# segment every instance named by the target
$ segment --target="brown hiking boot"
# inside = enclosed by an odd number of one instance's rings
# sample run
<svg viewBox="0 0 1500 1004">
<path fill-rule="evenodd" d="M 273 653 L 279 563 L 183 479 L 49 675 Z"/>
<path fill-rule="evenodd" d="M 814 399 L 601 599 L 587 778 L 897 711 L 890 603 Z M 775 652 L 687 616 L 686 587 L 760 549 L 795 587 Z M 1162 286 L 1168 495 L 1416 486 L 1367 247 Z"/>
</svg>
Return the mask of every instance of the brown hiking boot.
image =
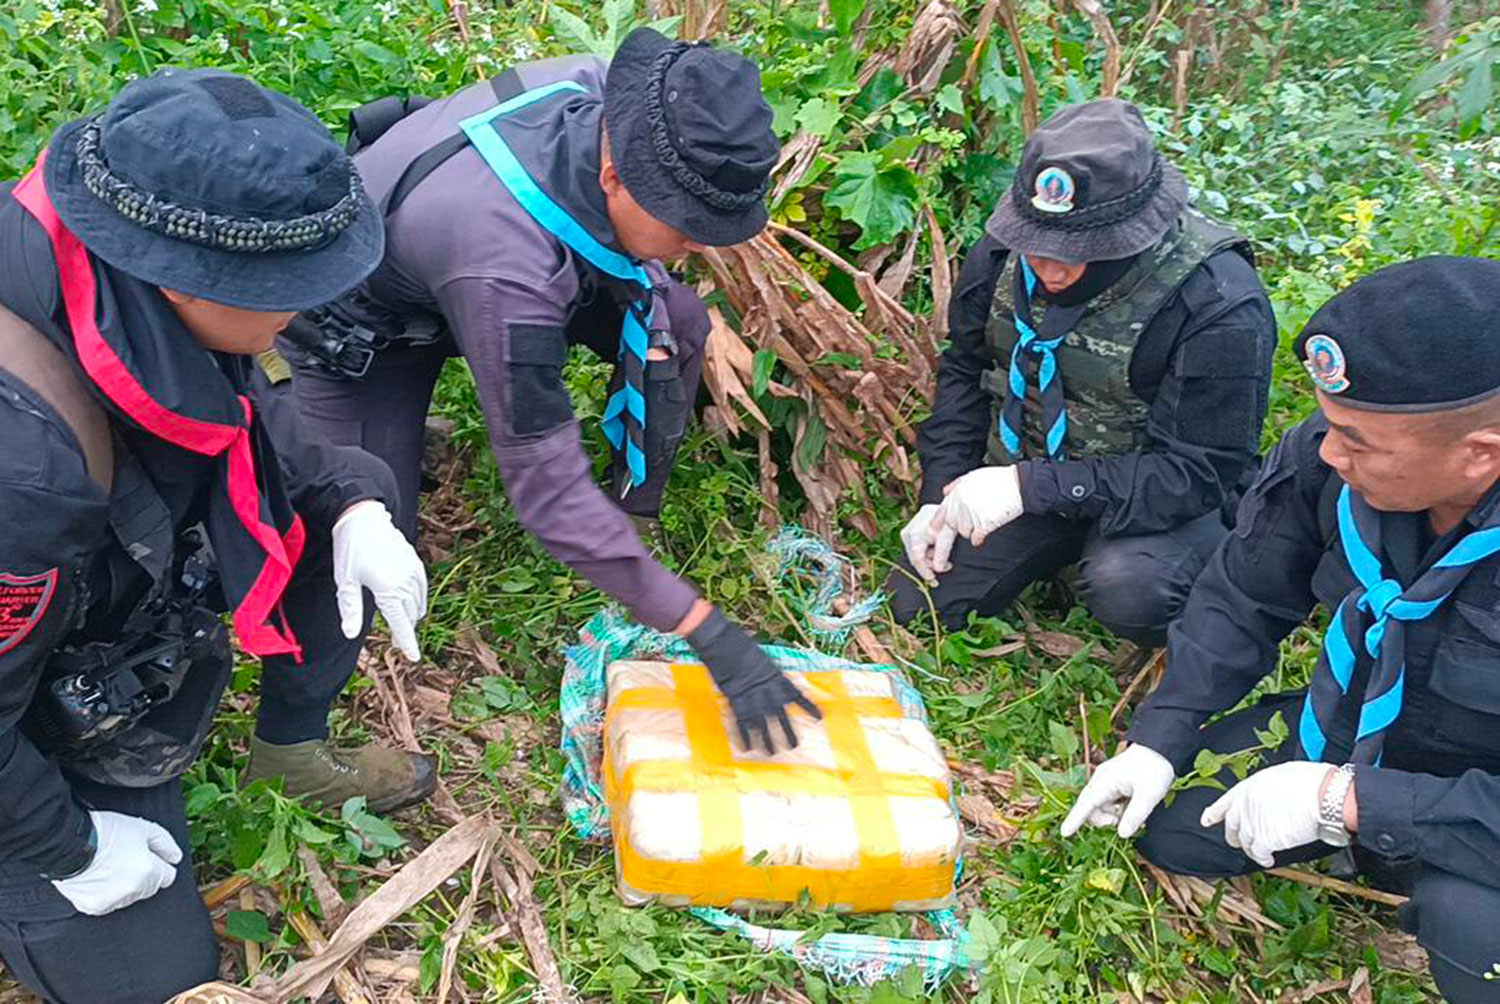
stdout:
<svg viewBox="0 0 1500 1004">
<path fill-rule="evenodd" d="M 335 751 L 322 739 L 284 745 L 272 744 L 252 736 L 249 764 L 246 771 L 246 782 L 282 777 L 284 794 L 335 809 L 350 798 L 364 795 L 370 812 L 385 813 L 419 802 L 431 796 L 437 784 L 434 760 L 428 756 L 385 748 L 372 744 L 346 751 Z"/>
</svg>

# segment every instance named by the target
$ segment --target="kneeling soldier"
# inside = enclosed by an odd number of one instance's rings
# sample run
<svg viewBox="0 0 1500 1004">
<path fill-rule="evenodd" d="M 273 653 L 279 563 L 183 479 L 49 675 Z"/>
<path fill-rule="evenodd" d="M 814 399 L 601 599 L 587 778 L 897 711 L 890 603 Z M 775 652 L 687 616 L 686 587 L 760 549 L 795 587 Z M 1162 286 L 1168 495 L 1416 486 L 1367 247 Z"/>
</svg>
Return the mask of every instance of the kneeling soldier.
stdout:
<svg viewBox="0 0 1500 1004">
<path fill-rule="evenodd" d="M 1450 1002 L 1494 1001 L 1500 991 L 1484 977 L 1500 954 L 1500 630 L 1500 261 L 1430 258 L 1382 269 L 1337 295 L 1311 318 L 1296 344 L 1314 381 L 1321 412 L 1286 433 L 1240 506 L 1237 528 L 1212 558 L 1170 634 L 1168 672 L 1136 717 L 1126 750 L 1097 769 L 1062 827 L 1068 837 L 1086 821 L 1130 836 L 1147 820 L 1140 851 L 1164 870 L 1213 878 L 1314 859 L 1350 846 L 1355 864 L 1377 883 L 1411 896 L 1399 920 L 1430 953 L 1432 976 Z M 1306 691 L 1276 694 L 1203 727 L 1211 717 L 1235 707 L 1277 663 L 1278 645 L 1318 603 L 1331 613 L 1320 656 Z M 1276 713 L 1290 728 L 1290 738 L 1242 783 L 1225 770 L 1226 792 L 1193 787 L 1158 809 L 1169 787 L 1203 747 L 1225 753 L 1251 748 Z"/>
<path fill-rule="evenodd" d="M 1078 562 L 1081 598 L 1103 625 L 1134 641 L 1157 645 L 1211 551 L 1227 532 L 1220 511 L 1255 457 L 1266 407 L 1276 326 L 1243 237 L 1187 208 L 1184 177 L 1154 149 L 1150 132 L 1135 106 L 1111 98 L 1058 111 L 1028 139 L 1015 180 L 964 263 L 951 308 L 951 345 L 941 358 L 932 416 L 919 431 L 923 506 L 902 533 L 910 570 L 892 575 L 893 611 L 904 622 L 928 609 L 917 578 L 929 583 L 937 612 L 949 627 L 962 627 L 971 612 L 998 616 L 1029 585 Z"/>
<path fill-rule="evenodd" d="M 218 948 L 192 872 L 181 776 L 202 747 L 233 664 L 223 611 L 242 650 L 263 660 L 262 702 L 252 756 L 260 773 L 287 773 L 287 790 L 331 803 L 361 794 L 384 810 L 427 796 L 435 782 L 426 758 L 370 747 L 345 756 L 326 746 L 328 708 L 354 668 L 369 619 L 364 593 L 371 592 L 406 654 L 417 657 L 414 623 L 426 612 L 425 570 L 384 507 L 396 494 L 388 468 L 370 454 L 304 437 L 289 404 L 279 404 L 251 363 L 298 310 L 337 295 L 364 277 L 382 258 L 383 229 L 349 161 L 316 117 L 295 102 L 227 72 L 169 70 L 126 87 L 106 110 L 61 127 L 33 172 L 0 190 L 0 654 L 0 955 L 13 976 L 50 1001 L 155 1004 L 218 973 Z"/>
</svg>

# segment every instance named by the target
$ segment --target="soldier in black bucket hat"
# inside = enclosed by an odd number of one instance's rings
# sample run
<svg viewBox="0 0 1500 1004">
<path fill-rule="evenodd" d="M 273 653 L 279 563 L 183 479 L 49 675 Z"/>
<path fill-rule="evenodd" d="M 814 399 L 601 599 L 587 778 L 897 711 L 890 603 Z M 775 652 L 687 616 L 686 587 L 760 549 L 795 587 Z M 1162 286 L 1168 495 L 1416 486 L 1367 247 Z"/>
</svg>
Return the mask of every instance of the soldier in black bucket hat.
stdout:
<svg viewBox="0 0 1500 1004">
<path fill-rule="evenodd" d="M 326 742 L 328 709 L 353 671 L 375 607 L 383 611 L 399 647 L 416 659 L 415 623 L 426 610 L 422 562 L 389 518 L 397 494 L 388 467 L 370 454 L 310 437 L 250 363 L 297 311 L 358 283 L 382 258 L 384 228 L 348 158 L 315 116 L 292 100 L 228 72 L 166 69 L 126 87 L 106 109 L 60 127 L 37 166 L 19 182 L 0 185 L 0 555 L 0 955 L 15 978 L 50 1001 L 154 1004 L 217 975 L 218 951 L 210 920 L 195 886 L 181 777 L 202 747 L 234 664 L 229 642 L 262 661 L 261 708 L 252 747 L 262 773 L 285 773 L 285 791 L 335 805 L 358 794 L 385 811 L 426 797 L 436 780 L 428 758 L 376 747 L 336 752 Z"/>
<path fill-rule="evenodd" d="M 366 447 L 388 460 L 402 488 L 398 524 L 415 539 L 424 425 L 434 386 L 446 359 L 462 354 L 473 373 L 499 471 L 518 520 L 554 556 L 624 605 L 645 625 L 683 636 L 706 663 L 736 712 L 742 742 L 770 750 L 796 741 L 788 709 L 817 712 L 742 631 L 656 560 L 640 537 L 656 535 L 664 490 L 698 390 L 710 317 L 700 299 L 661 264 L 703 247 L 735 244 L 757 235 L 767 222 L 764 192 L 779 151 L 755 66 L 741 56 L 705 43 L 678 43 L 644 27 L 629 34 L 610 62 L 584 55 L 524 64 L 431 104 L 377 102 L 356 113 L 352 126 L 356 165 L 385 216 L 388 250 L 382 266 L 352 294 L 294 321 L 280 345 L 294 368 L 293 391 L 304 418 L 338 442 Z M 561 367 L 575 344 L 617 364 L 600 430 L 614 449 L 609 494 L 596 482 Z"/>
<path fill-rule="evenodd" d="M 907 621 L 928 610 L 923 584 L 946 624 L 961 627 L 971 612 L 998 615 L 1029 585 L 1077 563 L 1080 599 L 1112 631 L 1143 644 L 1158 644 L 1210 553 L 1227 532 L 1221 513 L 1254 460 L 1266 407 L 1276 333 L 1270 305 L 1253 268 L 1246 238 L 1190 209 L 1183 175 L 1156 151 L 1148 126 L 1134 105 L 1107 98 L 1064 108 L 1041 125 L 1025 144 L 1015 179 L 987 223 L 985 237 L 968 252 L 950 308 L 951 344 L 941 358 L 932 416 L 918 432 L 923 471 L 922 507 L 902 533 L 908 566 L 891 577 L 895 615 Z"/>
</svg>

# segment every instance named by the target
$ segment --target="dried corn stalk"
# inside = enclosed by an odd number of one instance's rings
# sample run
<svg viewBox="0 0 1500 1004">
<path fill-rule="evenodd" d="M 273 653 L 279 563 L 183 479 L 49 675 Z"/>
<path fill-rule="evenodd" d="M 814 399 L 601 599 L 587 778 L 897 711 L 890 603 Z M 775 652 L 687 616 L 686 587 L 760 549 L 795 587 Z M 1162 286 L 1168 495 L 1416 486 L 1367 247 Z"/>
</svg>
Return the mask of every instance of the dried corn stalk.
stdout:
<svg viewBox="0 0 1500 1004">
<path fill-rule="evenodd" d="M 917 476 L 908 451 L 916 444 L 910 418 L 931 392 L 937 342 L 926 319 L 917 318 L 881 287 L 871 273 L 856 267 L 805 234 L 775 224 L 747 243 L 703 253 L 715 281 L 743 320 L 739 335 L 716 316 L 706 352 L 705 374 L 722 422 L 734 433 L 743 427 L 732 405 L 737 401 L 762 427 L 770 427 L 745 387 L 752 377 L 754 350 L 771 350 L 794 378 L 795 389 L 809 406 L 795 431 L 792 470 L 809 500 L 808 522 L 817 530 L 828 534 L 839 499 L 847 492 L 867 503 L 863 470 L 874 461 L 898 483 L 913 483 Z M 792 239 L 850 275 L 864 303 L 864 317 L 856 316 L 823 287 L 780 240 Z M 866 536 L 874 536 L 875 528 L 866 503 L 849 521 Z M 827 430 L 824 446 L 806 440 L 815 418 Z M 852 356 L 858 365 L 813 365 L 833 354 Z M 897 347 L 898 357 L 876 353 L 885 343 Z"/>
</svg>

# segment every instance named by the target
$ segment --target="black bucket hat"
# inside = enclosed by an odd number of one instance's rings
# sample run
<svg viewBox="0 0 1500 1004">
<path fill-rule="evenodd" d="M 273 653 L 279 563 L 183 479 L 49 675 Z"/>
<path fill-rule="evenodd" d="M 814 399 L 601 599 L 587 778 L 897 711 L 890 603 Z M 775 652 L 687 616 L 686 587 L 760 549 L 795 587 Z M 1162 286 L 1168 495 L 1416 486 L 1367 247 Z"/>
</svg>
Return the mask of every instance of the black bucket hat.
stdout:
<svg viewBox="0 0 1500 1004">
<path fill-rule="evenodd" d="M 1172 227 L 1187 204 L 1187 184 L 1180 171 L 1156 152 L 1150 130 L 1136 106 L 1118 99 L 1103 99 L 1064 108 L 1042 123 L 1027 140 L 1011 190 L 1002 199 L 986 225 L 987 232 L 1010 250 L 1075 263 L 1128 258 L 1157 244 Z"/>
<path fill-rule="evenodd" d="M 384 226 L 349 158 L 317 117 L 293 99 L 225 71 L 168 69 L 127 85 L 102 112 L 68 123 L 55 133 L 45 157 L 45 188 L 63 222 L 91 252 L 120 271 L 144 281 L 229 306 L 262 311 L 302 310 L 331 301 L 357 284 L 379 264 L 384 251 Z"/>
<path fill-rule="evenodd" d="M 769 174 L 779 158 L 779 144 L 771 128 L 772 112 L 762 96 L 758 69 L 744 57 L 701 43 L 675 43 L 653 30 L 641 27 L 626 37 L 610 64 L 606 80 L 604 114 L 615 165 L 628 192 L 652 216 L 680 230 L 692 241 L 712 246 L 728 246 L 754 237 L 767 223 L 765 195 Z"/>
</svg>

